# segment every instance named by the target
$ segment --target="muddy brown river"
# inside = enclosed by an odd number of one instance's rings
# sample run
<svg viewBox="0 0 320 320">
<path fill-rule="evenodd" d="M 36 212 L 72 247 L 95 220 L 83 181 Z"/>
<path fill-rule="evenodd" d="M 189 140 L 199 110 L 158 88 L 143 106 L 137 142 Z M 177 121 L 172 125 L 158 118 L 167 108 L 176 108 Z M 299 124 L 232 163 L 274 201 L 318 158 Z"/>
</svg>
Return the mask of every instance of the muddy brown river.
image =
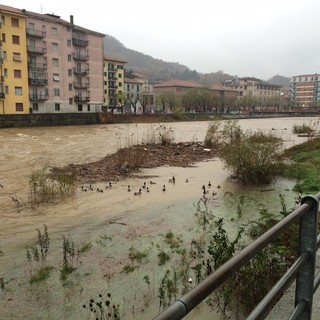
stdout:
<svg viewBox="0 0 320 320">
<path fill-rule="evenodd" d="M 73 163 L 82 163 L 98 160 L 122 147 L 148 140 L 159 124 L 118 124 L 106 125 L 0 129 L 0 185 L 0 235 L 0 277 L 5 285 L 0 291 L 0 319 L 90 319 L 90 313 L 82 307 L 89 299 L 110 293 L 121 310 L 121 319 L 151 319 L 159 313 L 157 284 L 164 269 L 157 266 L 157 255 L 163 244 L 163 234 L 169 231 L 186 237 L 187 242 L 198 233 L 194 217 L 195 205 L 202 195 L 201 186 L 210 182 L 218 197 L 210 199 L 208 203 L 217 216 L 227 216 L 229 221 L 233 221 L 237 213 L 232 206 L 236 201 L 221 196 L 227 191 L 235 195 L 248 194 L 252 197 L 258 196 L 259 203 L 264 201 L 272 207 L 274 203 L 269 197 L 276 197 L 283 191 L 291 202 L 293 194 L 289 189 L 295 184 L 291 181 L 279 180 L 272 183 L 273 195 L 257 193 L 253 190 L 234 184 L 228 180 L 230 173 L 223 169 L 222 163 L 216 158 L 189 168 L 166 167 L 144 170 L 144 174 L 150 176 L 155 184 L 149 185 L 150 192 L 137 196 L 127 191 L 127 185 L 131 185 L 132 191 L 138 190 L 145 180 L 134 178 L 114 183 L 112 188 L 104 189 L 108 182 L 95 184 L 93 189 L 100 188 L 105 192 L 82 192 L 80 186 L 73 197 L 54 205 L 49 205 L 31 209 L 28 203 L 30 174 L 35 170 L 48 166 L 61 166 Z M 317 124 L 318 118 L 280 118 L 276 119 L 251 119 L 238 121 L 243 130 L 270 130 L 284 139 L 287 147 L 306 140 L 292 135 L 293 124 Z M 26 258 L 26 248 L 36 244 L 37 236 L 36 228 L 43 230 L 43 223 L 48 226 L 50 241 L 47 264 L 54 268 L 49 278 L 37 284 L 29 284 L 30 272 L 35 272 L 37 265 L 33 260 L 31 267 Z M 164 124 L 173 128 L 176 142 L 203 141 L 208 127 L 208 122 L 181 122 Z M 59 277 L 62 266 L 62 240 L 63 236 L 73 241 L 78 250 L 89 245 L 90 249 L 78 255 L 74 260 L 75 271 L 70 274 L 67 282 L 62 282 Z M 132 246 L 148 252 L 148 261 L 128 275 L 120 272 L 128 262 L 128 249 Z M 218 315 L 205 304 L 186 318 L 190 319 L 219 319 Z M 248 205 L 248 212 L 235 224 L 231 223 L 225 227 L 232 233 L 238 224 L 245 222 L 255 208 Z M 167 181 L 173 174 L 176 179 L 175 185 Z M 150 285 L 144 278 L 147 274 L 150 280 Z M 161 191 L 164 183 L 167 187 L 165 192 Z"/>
</svg>

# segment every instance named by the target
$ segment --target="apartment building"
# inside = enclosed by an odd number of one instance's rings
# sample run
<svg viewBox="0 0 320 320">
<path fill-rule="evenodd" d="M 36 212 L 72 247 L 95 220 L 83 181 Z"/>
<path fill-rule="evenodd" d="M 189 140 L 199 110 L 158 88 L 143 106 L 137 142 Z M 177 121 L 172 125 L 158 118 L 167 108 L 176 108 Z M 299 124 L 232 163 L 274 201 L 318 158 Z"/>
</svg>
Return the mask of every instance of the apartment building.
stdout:
<svg viewBox="0 0 320 320">
<path fill-rule="evenodd" d="M 62 20 L 59 16 L 51 14 L 41 14 L 25 11 L 24 12 L 27 16 L 27 27 L 26 31 L 27 39 L 28 66 L 30 101 L 30 110 L 35 113 L 97 112 L 101 110 L 103 102 L 103 39 L 104 35 L 75 25 L 71 15 L 69 22 Z"/>
<path fill-rule="evenodd" d="M 20 10 L 8 6 L 0 5 L 0 14 L 1 18 L 0 25 L 0 99 L 0 114 L 24 114 L 29 113 L 28 78 L 26 40 L 26 15 Z"/>
<path fill-rule="evenodd" d="M 291 98 L 293 103 L 295 107 L 302 107 L 309 108 L 319 106 L 320 98 L 320 74 L 306 74 L 302 75 L 293 76 L 290 80 L 291 94 Z"/>
<path fill-rule="evenodd" d="M 205 86 L 201 84 L 193 81 L 179 80 L 169 80 L 156 84 L 153 86 L 155 94 L 160 93 L 168 93 L 183 94 L 193 89 L 199 88 L 203 88 Z"/>
<path fill-rule="evenodd" d="M 237 78 L 230 80 L 226 80 L 224 84 L 226 86 L 238 90 L 240 96 L 247 96 L 264 97 L 281 96 L 281 86 L 279 85 L 271 84 L 262 80 L 252 77 L 243 77 L 241 78 Z"/>
<path fill-rule="evenodd" d="M 143 110 L 141 102 L 142 100 L 142 88 L 143 82 L 138 80 L 129 78 L 125 78 L 124 81 L 125 92 L 126 102 L 127 100 L 125 112 L 136 113 L 134 114 L 139 114 L 143 113 Z"/>
<path fill-rule="evenodd" d="M 113 109 L 118 106 L 122 106 L 124 102 L 124 66 L 126 62 L 120 59 L 114 57 L 108 56 L 104 56 L 104 96 L 103 111 L 108 111 L 110 108 Z"/>
</svg>

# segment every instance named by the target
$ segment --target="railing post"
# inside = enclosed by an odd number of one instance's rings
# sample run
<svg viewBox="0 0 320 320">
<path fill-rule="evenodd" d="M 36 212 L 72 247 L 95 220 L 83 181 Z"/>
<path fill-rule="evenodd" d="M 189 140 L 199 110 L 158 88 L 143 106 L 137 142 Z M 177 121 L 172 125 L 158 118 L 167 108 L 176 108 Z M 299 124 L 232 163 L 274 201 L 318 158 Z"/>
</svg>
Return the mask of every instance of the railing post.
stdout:
<svg viewBox="0 0 320 320">
<path fill-rule="evenodd" d="M 299 316 L 299 320 L 310 320 L 312 315 L 313 290 L 313 286 L 315 271 L 316 250 L 318 217 L 318 209 L 319 205 L 317 199 L 312 196 L 307 196 L 302 199 L 301 204 L 309 204 L 309 211 L 303 215 L 300 219 L 299 241 L 298 248 L 298 255 L 308 252 L 310 256 L 305 265 L 302 267 L 297 276 L 296 284 L 295 305 L 296 309 L 305 304 L 305 306 Z"/>
</svg>

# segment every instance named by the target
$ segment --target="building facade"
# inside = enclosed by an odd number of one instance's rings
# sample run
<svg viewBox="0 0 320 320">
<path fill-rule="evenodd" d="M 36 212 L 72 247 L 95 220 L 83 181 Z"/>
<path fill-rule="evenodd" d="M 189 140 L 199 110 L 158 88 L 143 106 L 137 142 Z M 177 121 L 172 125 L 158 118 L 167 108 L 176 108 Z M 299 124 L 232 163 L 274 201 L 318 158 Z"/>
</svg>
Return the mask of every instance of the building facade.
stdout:
<svg viewBox="0 0 320 320">
<path fill-rule="evenodd" d="M 201 84 L 196 82 L 183 80 L 168 80 L 170 81 L 166 81 L 156 84 L 153 86 L 155 94 L 160 93 L 174 93 L 180 95 L 181 95 L 191 90 L 192 89 L 201 88 L 205 87 Z"/>
<path fill-rule="evenodd" d="M 29 101 L 28 80 L 27 57 L 26 34 L 26 15 L 20 10 L 11 7 L 0 5 L 0 13 L 1 17 L 0 28 L 1 37 L 0 42 L 0 114 L 24 114 L 29 113 Z"/>
<path fill-rule="evenodd" d="M 302 75 L 294 76 L 290 79 L 291 94 L 291 98 L 294 106 L 300 108 L 309 108 L 316 107 L 320 105 L 320 75 L 316 74 L 306 74 Z"/>
<path fill-rule="evenodd" d="M 256 78 L 250 77 L 243 77 L 225 81 L 225 86 L 238 90 L 240 96 L 266 97 L 279 96 L 281 95 L 281 86 L 279 85 L 271 84 L 262 80 Z"/>
<path fill-rule="evenodd" d="M 104 35 L 78 26 L 74 25 L 73 16 L 70 16 L 70 22 L 62 20 L 59 16 L 48 14 L 39 14 L 30 12 L 26 12 L 27 16 L 27 43 L 29 76 L 30 110 L 35 113 L 97 112 L 101 110 L 103 102 L 103 39 Z"/>
<path fill-rule="evenodd" d="M 58 16 L 51 14 L 39 14 L 6 6 L 0 5 L 1 18 L 0 67 L 0 113 L 5 114 L 34 113 L 62 113 L 85 112 L 98 112 L 102 110 L 103 100 L 103 63 L 104 51 L 103 42 L 104 34 L 83 28 L 74 24 L 73 16 L 70 16 L 70 21 L 64 21 Z"/>
<path fill-rule="evenodd" d="M 124 66 L 126 62 L 120 59 L 114 57 L 108 56 L 104 56 L 104 96 L 103 111 L 107 111 L 112 110 L 116 108 L 122 108 L 124 101 L 124 90 L 125 92 L 124 83 Z"/>
<path fill-rule="evenodd" d="M 141 103 L 142 99 L 142 88 L 143 82 L 135 79 L 125 78 L 124 81 L 125 92 L 126 102 L 125 110 L 123 111 L 136 114 L 142 114 L 143 112 L 143 108 Z"/>
</svg>

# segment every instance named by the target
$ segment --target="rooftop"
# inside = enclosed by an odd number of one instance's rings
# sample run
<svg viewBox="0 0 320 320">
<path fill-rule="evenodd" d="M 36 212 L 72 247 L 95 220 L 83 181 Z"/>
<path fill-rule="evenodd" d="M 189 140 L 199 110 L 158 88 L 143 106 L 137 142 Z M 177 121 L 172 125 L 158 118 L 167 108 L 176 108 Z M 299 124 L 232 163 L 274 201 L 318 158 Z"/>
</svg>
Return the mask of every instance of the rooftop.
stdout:
<svg viewBox="0 0 320 320">
<path fill-rule="evenodd" d="M 203 85 L 197 82 L 192 81 L 180 80 L 168 80 L 170 81 L 165 81 L 154 85 L 154 88 L 169 87 L 182 87 L 193 88 L 197 88 L 204 87 Z"/>
</svg>

